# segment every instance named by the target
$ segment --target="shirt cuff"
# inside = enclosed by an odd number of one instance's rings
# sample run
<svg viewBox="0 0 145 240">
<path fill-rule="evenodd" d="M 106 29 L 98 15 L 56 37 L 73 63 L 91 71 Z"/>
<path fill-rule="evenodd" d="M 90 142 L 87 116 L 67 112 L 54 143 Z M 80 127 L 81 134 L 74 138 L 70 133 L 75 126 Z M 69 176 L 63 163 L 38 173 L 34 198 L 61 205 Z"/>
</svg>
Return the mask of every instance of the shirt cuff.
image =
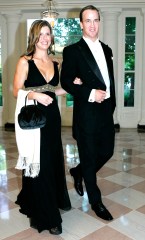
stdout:
<svg viewBox="0 0 145 240">
<path fill-rule="evenodd" d="M 88 101 L 91 102 L 95 102 L 95 89 L 92 89 L 92 90 L 89 97 Z"/>
</svg>

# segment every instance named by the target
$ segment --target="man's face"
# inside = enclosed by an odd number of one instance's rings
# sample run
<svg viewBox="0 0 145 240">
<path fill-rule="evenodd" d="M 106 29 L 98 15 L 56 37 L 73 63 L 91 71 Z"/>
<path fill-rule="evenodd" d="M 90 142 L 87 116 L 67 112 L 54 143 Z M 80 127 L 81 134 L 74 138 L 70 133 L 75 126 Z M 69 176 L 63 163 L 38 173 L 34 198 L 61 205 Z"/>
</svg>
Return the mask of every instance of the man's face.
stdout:
<svg viewBox="0 0 145 240">
<path fill-rule="evenodd" d="M 82 22 L 80 24 L 81 28 L 83 31 L 83 36 L 90 39 L 90 40 L 94 41 L 98 38 L 99 28 L 100 23 L 99 16 L 98 12 L 95 10 L 85 10 L 83 13 L 82 18 Z"/>
</svg>

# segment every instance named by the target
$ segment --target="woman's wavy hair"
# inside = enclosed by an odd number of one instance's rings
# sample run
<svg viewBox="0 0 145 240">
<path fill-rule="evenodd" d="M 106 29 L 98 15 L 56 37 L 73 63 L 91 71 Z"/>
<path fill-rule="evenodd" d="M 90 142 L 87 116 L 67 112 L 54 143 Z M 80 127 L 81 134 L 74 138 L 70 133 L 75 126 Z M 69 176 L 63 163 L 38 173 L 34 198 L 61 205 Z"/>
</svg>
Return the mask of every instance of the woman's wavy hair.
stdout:
<svg viewBox="0 0 145 240">
<path fill-rule="evenodd" d="M 36 50 L 35 44 L 36 46 L 36 44 L 39 40 L 41 28 L 46 26 L 50 29 L 51 41 L 51 46 L 50 44 L 48 51 L 49 51 L 49 55 L 52 51 L 52 47 L 54 43 L 54 39 L 51 26 L 49 22 L 45 20 L 35 20 L 32 24 L 29 31 L 28 42 L 27 50 L 26 50 L 25 54 L 22 54 L 28 56 L 33 56 Z"/>
</svg>

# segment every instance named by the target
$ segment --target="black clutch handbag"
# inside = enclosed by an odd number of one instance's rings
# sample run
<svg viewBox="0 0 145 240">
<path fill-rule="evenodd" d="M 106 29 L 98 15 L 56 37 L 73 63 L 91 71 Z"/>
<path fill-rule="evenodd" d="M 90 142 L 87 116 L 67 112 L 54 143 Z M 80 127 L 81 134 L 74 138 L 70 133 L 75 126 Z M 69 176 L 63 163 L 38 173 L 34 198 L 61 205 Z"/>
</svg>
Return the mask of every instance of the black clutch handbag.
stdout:
<svg viewBox="0 0 145 240">
<path fill-rule="evenodd" d="M 22 107 L 20 113 L 18 115 L 18 121 L 20 128 L 25 129 L 32 129 L 41 128 L 45 126 L 46 122 L 46 117 L 42 109 L 37 105 L 35 99 L 33 105 L 26 105 L 27 97 L 26 95 L 25 102 L 25 106 Z"/>
</svg>

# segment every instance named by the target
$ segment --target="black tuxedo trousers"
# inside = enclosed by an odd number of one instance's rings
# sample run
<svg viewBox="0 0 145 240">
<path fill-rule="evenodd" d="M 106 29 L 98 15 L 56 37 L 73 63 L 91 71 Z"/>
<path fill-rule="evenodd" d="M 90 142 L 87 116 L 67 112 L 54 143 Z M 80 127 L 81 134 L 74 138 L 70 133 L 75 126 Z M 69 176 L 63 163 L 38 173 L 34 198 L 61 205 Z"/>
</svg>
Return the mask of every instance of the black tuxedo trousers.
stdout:
<svg viewBox="0 0 145 240">
<path fill-rule="evenodd" d="M 86 117 L 84 123 L 80 120 L 77 125 L 76 132 L 76 138 L 80 159 L 80 163 L 78 170 L 81 166 L 81 170 L 84 181 L 86 188 L 90 204 L 94 204 L 101 200 L 101 193 L 99 188 L 97 184 L 97 178 L 96 174 L 108 160 L 112 157 L 114 150 L 114 141 L 115 133 L 113 117 L 112 110 L 112 106 L 110 98 L 105 100 L 101 103 L 88 103 L 93 105 L 91 107 L 91 112 L 85 110 L 88 121 L 86 121 Z"/>
</svg>

